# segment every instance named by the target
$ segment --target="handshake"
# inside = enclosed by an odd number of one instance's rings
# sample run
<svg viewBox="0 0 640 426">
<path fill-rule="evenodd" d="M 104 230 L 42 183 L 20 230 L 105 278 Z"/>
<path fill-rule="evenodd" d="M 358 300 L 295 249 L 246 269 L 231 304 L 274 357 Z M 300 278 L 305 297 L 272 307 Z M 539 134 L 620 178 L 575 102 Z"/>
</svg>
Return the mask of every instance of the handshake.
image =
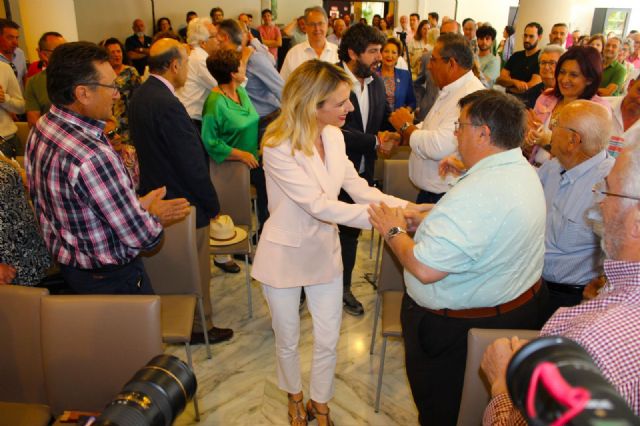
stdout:
<svg viewBox="0 0 640 426">
<path fill-rule="evenodd" d="M 395 132 L 387 131 L 378 131 L 377 137 L 379 141 L 378 152 L 384 157 L 388 157 L 392 153 L 393 149 L 401 143 L 402 139 L 399 133 Z"/>
<path fill-rule="evenodd" d="M 379 205 L 371 204 L 368 209 L 369 217 L 369 221 L 376 230 L 383 236 L 387 235 L 389 230 L 394 227 L 400 227 L 414 233 L 422 221 L 434 206 L 434 204 L 420 204 L 408 203 L 405 208 L 394 208 L 390 207 L 384 203 L 380 203 Z"/>
</svg>

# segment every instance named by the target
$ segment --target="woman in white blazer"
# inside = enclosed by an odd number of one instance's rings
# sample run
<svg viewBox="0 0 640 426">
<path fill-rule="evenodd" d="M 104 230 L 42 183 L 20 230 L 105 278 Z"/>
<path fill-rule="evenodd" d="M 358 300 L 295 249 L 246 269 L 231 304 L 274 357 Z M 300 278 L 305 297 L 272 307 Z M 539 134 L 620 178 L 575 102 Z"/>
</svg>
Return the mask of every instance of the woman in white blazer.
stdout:
<svg viewBox="0 0 640 426">
<path fill-rule="evenodd" d="M 382 193 L 361 179 L 346 155 L 344 141 L 340 128 L 353 107 L 350 102 L 351 80 L 343 70 L 326 62 L 311 60 L 298 67 L 288 79 L 283 90 L 281 115 L 269 126 L 264 136 L 263 155 L 270 215 L 264 226 L 253 263 L 252 276 L 263 284 L 263 291 L 271 313 L 276 342 L 278 385 L 289 394 L 288 414 L 291 425 L 307 425 L 307 419 L 318 418 L 319 425 L 332 424 L 327 403 L 333 396 L 337 345 L 342 314 L 342 267 L 337 224 L 370 229 L 367 210 L 369 204 L 383 202 L 392 207 L 407 207 L 408 202 Z M 305 412 L 298 349 L 300 319 L 298 309 L 301 287 L 304 287 L 313 321 L 314 346 L 310 385 L 310 398 Z M 337 200 L 341 188 L 345 189 L 357 204 L 347 204 Z"/>
</svg>

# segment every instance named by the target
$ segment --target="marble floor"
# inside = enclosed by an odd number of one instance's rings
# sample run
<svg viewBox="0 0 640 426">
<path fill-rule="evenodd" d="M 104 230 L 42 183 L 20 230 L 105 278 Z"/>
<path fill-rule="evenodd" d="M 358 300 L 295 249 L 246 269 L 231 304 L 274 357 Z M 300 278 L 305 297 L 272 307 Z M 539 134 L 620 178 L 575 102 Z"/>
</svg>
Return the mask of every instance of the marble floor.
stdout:
<svg viewBox="0 0 640 426">
<path fill-rule="evenodd" d="M 215 322 L 217 326 L 233 328 L 235 334 L 231 341 L 212 346 L 212 359 L 206 359 L 205 346 L 194 346 L 194 365 L 198 383 L 198 396 L 201 415 L 201 425 L 287 425 L 287 395 L 278 389 L 275 371 L 274 339 L 268 309 L 258 282 L 252 281 L 253 319 L 248 317 L 244 270 L 239 274 L 226 274 L 214 267 L 212 281 L 212 296 Z M 356 317 L 344 313 L 338 350 L 335 397 L 330 403 L 333 418 L 337 426 L 375 425 L 386 426 L 401 425 L 406 426 L 417 425 L 417 415 L 404 370 L 404 354 L 401 339 L 390 339 L 387 345 L 380 412 L 374 413 L 375 392 L 380 358 L 381 338 L 378 331 L 374 356 L 369 351 L 376 294 L 374 289 L 364 278 L 364 274 L 373 271 L 375 261 L 369 258 L 370 232 L 363 232 L 359 246 L 358 259 L 353 275 L 352 291 L 365 307 L 365 316 Z M 302 311 L 300 350 L 304 384 L 307 394 L 312 342 L 310 316 L 306 308 Z M 193 406 L 191 403 L 176 421 L 176 425 L 195 425 Z M 167 352 L 186 360 L 184 348 L 180 346 L 168 346 Z"/>
</svg>

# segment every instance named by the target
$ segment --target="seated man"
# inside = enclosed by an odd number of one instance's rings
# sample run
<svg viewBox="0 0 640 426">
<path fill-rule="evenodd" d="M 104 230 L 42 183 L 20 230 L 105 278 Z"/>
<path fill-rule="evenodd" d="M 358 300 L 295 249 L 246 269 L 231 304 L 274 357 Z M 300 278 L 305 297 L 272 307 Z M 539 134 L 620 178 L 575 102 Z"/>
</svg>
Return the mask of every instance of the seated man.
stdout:
<svg viewBox="0 0 640 426">
<path fill-rule="evenodd" d="M 588 223 L 587 212 L 594 207 L 593 186 L 609 174 L 615 160 L 605 152 L 612 126 L 608 111 L 602 106 L 588 100 L 577 100 L 567 105 L 562 109 L 552 130 L 551 143 L 551 153 L 554 158 L 544 163 L 538 172 L 544 189 L 547 208 L 545 239 L 545 259 L 542 277 L 549 290 L 549 303 L 545 319 L 549 317 L 561 306 L 573 306 L 581 302 L 584 287 L 593 280 L 599 280 L 603 273 L 600 240 Z"/>
<path fill-rule="evenodd" d="M 562 308 L 542 327 L 541 336 L 559 335 L 572 339 L 582 346 L 591 356 L 605 378 L 610 381 L 627 402 L 636 415 L 640 415 L 640 348 L 637 344 L 637 336 L 640 331 L 640 235 L 637 230 L 640 213 L 639 201 L 640 197 L 640 146 L 636 143 L 619 157 L 609 175 L 594 190 L 598 196 L 604 222 L 603 245 L 606 256 L 604 267 L 608 284 L 605 291 L 594 299 L 572 308 Z M 483 424 L 498 425 L 526 424 L 520 414 L 513 406 L 507 394 L 506 379 L 506 368 L 511 356 L 522 342 L 500 338 L 486 350 L 481 366 L 490 382 L 492 398 L 485 412 Z"/>
<path fill-rule="evenodd" d="M 628 87 L 628 93 L 624 98 L 620 97 L 613 98 L 609 101 L 612 108 L 613 127 L 608 149 L 609 154 L 616 158 L 621 153 L 627 142 L 640 140 L 640 78 L 636 78 L 631 80 Z"/>
<path fill-rule="evenodd" d="M 490 328 L 537 328 L 541 323 L 539 316 L 546 294 L 539 281 L 543 266 L 545 213 L 543 189 L 535 172 L 522 155 L 520 148 L 525 126 L 525 110 L 523 105 L 513 97 L 495 91 L 483 90 L 464 96 L 459 102 L 461 111 L 455 127 L 460 156 L 467 171 L 442 198 L 421 222 L 413 240 L 405 231 L 407 224 L 401 213 L 384 206 L 371 208 L 371 223 L 385 239 L 405 269 L 406 294 L 403 299 L 401 317 L 406 357 L 406 371 L 422 425 L 456 425 L 463 383 L 467 346 L 467 332 L 471 327 Z M 416 224 L 421 218 L 411 217 L 411 223 Z M 447 161 L 441 169 L 449 169 Z"/>
</svg>

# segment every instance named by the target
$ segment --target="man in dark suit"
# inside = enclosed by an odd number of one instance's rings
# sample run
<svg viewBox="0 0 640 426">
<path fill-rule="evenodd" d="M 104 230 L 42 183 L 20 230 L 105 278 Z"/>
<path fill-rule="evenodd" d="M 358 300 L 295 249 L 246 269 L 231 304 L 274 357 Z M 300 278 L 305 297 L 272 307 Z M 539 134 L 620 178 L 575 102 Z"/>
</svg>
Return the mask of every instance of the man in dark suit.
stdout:
<svg viewBox="0 0 640 426">
<path fill-rule="evenodd" d="M 385 42 L 385 38 L 380 31 L 373 27 L 361 24 L 356 24 L 347 30 L 343 35 L 339 49 L 340 64 L 354 81 L 350 98 L 355 110 L 348 114 L 343 130 L 347 155 L 363 178 L 372 185 L 377 149 L 386 150 L 395 133 L 380 132 L 381 129 L 391 129 L 387 119 L 391 109 L 387 103 L 383 80 L 373 71 L 381 61 L 381 49 Z M 345 311 L 353 315 L 362 315 L 364 311 L 362 305 L 351 293 L 351 277 L 355 261 L 360 229 L 339 225 L 343 267 L 343 283 L 344 287 L 343 302 Z M 342 190 L 338 199 L 348 202 L 354 201 Z"/>
<path fill-rule="evenodd" d="M 198 132 L 184 107 L 173 92 L 185 84 L 188 70 L 188 60 L 186 51 L 180 43 L 171 39 L 161 39 L 151 46 L 148 61 L 150 76 L 146 82 L 137 89 L 130 101 L 129 112 L 130 133 L 137 150 L 140 166 L 140 192 L 149 188 L 166 187 L 168 198 L 185 197 L 196 209 L 196 232 L 206 324 L 200 324 L 199 316 L 195 314 L 194 331 L 191 343 L 203 343 L 202 329 L 207 326 L 210 342 L 214 343 L 230 339 L 233 334 L 232 330 L 213 327 L 211 320 L 209 238 L 209 220 L 218 215 L 220 208 L 215 190 L 210 180 L 205 152 Z"/>
</svg>

